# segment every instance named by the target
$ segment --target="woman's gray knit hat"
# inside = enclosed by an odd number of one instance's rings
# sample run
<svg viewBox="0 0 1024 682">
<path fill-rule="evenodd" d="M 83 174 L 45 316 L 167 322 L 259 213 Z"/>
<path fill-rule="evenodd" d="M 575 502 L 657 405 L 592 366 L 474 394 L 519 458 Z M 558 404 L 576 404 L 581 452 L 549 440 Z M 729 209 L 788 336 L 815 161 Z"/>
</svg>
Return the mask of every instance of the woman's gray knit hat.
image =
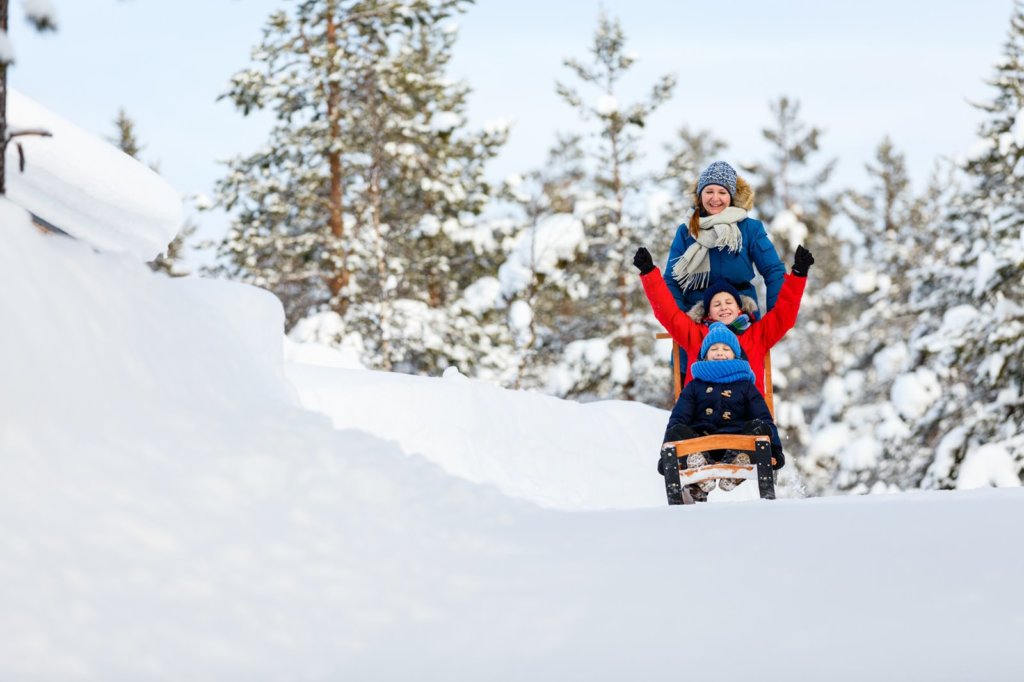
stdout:
<svg viewBox="0 0 1024 682">
<path fill-rule="evenodd" d="M 697 192 L 698 196 L 707 185 L 718 185 L 724 187 L 729 192 L 731 199 L 735 196 L 737 181 L 737 173 L 729 164 L 723 161 L 715 161 L 702 171 L 698 180 Z"/>
</svg>

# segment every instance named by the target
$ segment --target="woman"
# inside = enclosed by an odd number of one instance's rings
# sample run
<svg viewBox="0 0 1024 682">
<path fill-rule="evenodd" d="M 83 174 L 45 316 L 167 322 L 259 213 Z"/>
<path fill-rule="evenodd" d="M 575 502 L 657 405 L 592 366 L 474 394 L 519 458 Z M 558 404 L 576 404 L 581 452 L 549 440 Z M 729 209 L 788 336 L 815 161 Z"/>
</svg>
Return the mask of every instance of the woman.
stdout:
<svg viewBox="0 0 1024 682">
<path fill-rule="evenodd" d="M 664 274 L 664 278 L 680 309 L 686 311 L 703 300 L 705 289 L 714 281 L 725 279 L 743 296 L 758 300 L 752 281 L 755 276 L 754 265 L 763 278 L 766 290 L 766 313 L 774 307 L 785 275 L 785 268 L 760 221 L 749 218 L 747 212 L 753 207 L 754 193 L 749 185 L 727 162 L 715 161 L 700 174 L 695 190 L 694 201 L 695 208 L 687 221 L 680 225 L 672 243 Z"/>
</svg>

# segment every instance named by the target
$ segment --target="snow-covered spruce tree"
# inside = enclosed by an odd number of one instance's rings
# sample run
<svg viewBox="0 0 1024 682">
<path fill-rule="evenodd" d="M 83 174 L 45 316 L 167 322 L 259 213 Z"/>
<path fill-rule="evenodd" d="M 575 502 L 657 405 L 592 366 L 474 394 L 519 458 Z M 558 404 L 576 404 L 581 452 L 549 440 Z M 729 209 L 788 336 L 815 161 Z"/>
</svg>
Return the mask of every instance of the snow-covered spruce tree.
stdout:
<svg viewBox="0 0 1024 682">
<path fill-rule="evenodd" d="M 7 90 L 8 68 L 15 60 L 13 47 L 8 35 L 9 0 L 0 0 L 0 195 L 6 194 L 6 148 L 19 135 L 50 135 L 45 131 L 35 130 L 9 131 L 7 125 Z M 49 0 L 34 0 L 25 4 L 26 19 L 40 32 L 55 31 L 57 27 L 56 14 Z M 19 146 L 19 154 L 24 164 L 24 157 Z"/>
<path fill-rule="evenodd" d="M 168 245 L 166 250 L 147 265 L 155 272 L 161 272 L 169 276 L 177 277 L 189 275 L 189 271 L 182 266 L 181 262 L 187 238 L 196 232 L 197 227 L 191 220 L 187 220 L 180 231 Z M 116 135 L 107 139 L 122 151 L 140 161 L 140 153 L 145 148 L 138 139 L 135 128 L 135 122 L 124 109 L 120 109 L 114 121 Z M 158 163 L 149 163 L 150 168 L 155 172 L 159 172 Z"/>
<path fill-rule="evenodd" d="M 651 347 L 655 327 L 630 259 L 637 246 L 648 242 L 650 226 L 637 205 L 643 180 L 637 169 L 639 133 L 647 119 L 670 95 L 675 83 L 674 76 L 664 76 L 655 84 L 647 100 L 626 106 L 619 102 L 617 86 L 637 58 L 626 51 L 626 38 L 618 21 L 601 13 L 590 51 L 590 64 L 568 58 L 564 63 L 590 91 L 586 97 L 564 83 L 557 84 L 557 93 L 577 111 L 582 121 L 595 124 L 584 141 L 587 176 L 584 185 L 593 195 L 576 206 L 575 214 L 584 224 L 586 250 L 566 266 L 571 276 L 586 284 L 587 290 L 555 311 L 554 319 L 544 321 L 568 339 L 557 380 L 548 389 L 557 394 L 581 398 L 645 398 L 664 396 L 664 383 L 650 379 L 653 369 L 664 364 L 654 357 Z"/>
<path fill-rule="evenodd" d="M 799 103 L 784 96 L 770 104 L 774 125 L 761 131 L 771 148 L 768 161 L 743 166 L 752 175 L 751 182 L 756 192 L 754 211 L 765 222 L 769 236 L 788 269 L 798 244 L 804 244 L 813 252 L 816 262 L 811 270 L 797 325 L 772 352 L 776 416 L 787 452 L 798 462 L 808 437 L 805 413 L 815 411 L 820 401 L 820 388 L 831 370 L 829 349 L 832 344 L 831 310 L 818 304 L 820 292 L 839 277 L 838 256 L 839 240 L 830 230 L 837 200 L 823 189 L 835 165 L 835 159 L 819 163 L 821 130 L 801 120 Z"/>
<path fill-rule="evenodd" d="M 135 128 L 135 121 L 130 117 L 124 109 L 120 109 L 114 121 L 114 125 L 116 129 L 116 135 L 107 139 L 116 146 L 124 153 L 134 158 L 139 159 L 139 155 L 144 148 L 138 139 Z"/>
<path fill-rule="evenodd" d="M 829 309 L 832 323 L 838 336 L 853 334 L 856 338 L 838 338 L 832 349 L 831 366 L 844 370 L 849 366 L 851 355 L 860 356 L 860 361 L 869 360 L 879 346 L 889 346 L 889 320 L 901 320 L 902 328 L 894 337 L 906 340 L 911 318 L 908 308 L 910 270 L 921 263 L 936 216 L 932 189 L 920 198 L 913 194 L 904 156 L 886 136 L 877 146 L 874 162 L 865 165 L 870 184 L 865 194 L 851 189 L 841 195 L 838 207 L 842 220 L 836 220 L 834 231 L 840 277 L 820 293 L 817 303 Z M 869 331 L 882 323 L 883 330 Z"/>
<path fill-rule="evenodd" d="M 269 18 L 261 43 L 253 52 L 254 66 L 236 75 L 227 95 L 243 113 L 268 109 L 276 119 L 266 145 L 256 153 L 231 160 L 229 173 L 218 185 L 219 202 L 233 214 L 232 228 L 219 247 L 229 275 L 274 291 L 284 303 L 289 328 L 305 317 L 328 314 L 330 343 L 357 343 L 366 365 L 426 373 L 455 364 L 470 372 L 479 355 L 472 344 L 479 337 L 474 315 L 457 305 L 464 288 L 497 267 L 497 243 L 487 227 L 475 219 L 490 196 L 482 169 L 508 137 L 504 126 L 479 132 L 465 130 L 463 113 L 468 86 L 448 80 L 444 73 L 457 34 L 447 20 L 469 0 L 415 0 L 399 3 L 377 0 L 307 0 Z"/>
<path fill-rule="evenodd" d="M 936 173 L 926 193 L 920 197 L 913 194 L 904 157 L 886 136 L 877 148 L 874 163 L 865 165 L 871 184 L 866 192 L 845 191 L 835 232 L 842 233 L 840 263 L 844 276 L 821 291 L 815 299 L 819 308 L 829 310 L 833 330 L 829 354 L 830 375 L 825 382 L 818 410 L 811 425 L 810 447 L 799 463 L 815 493 L 830 490 L 861 492 L 914 487 L 921 471 L 903 452 L 912 417 L 891 402 L 894 381 L 906 370 L 911 356 L 907 342 L 918 316 L 909 303 L 915 269 L 927 261 L 942 204 L 950 189 Z"/>
<path fill-rule="evenodd" d="M 515 208 L 515 217 L 508 218 L 511 235 L 506 241 L 507 255 L 498 272 L 501 300 L 506 308 L 513 352 L 502 382 L 517 388 L 547 389 L 569 342 L 556 324 L 567 302 L 589 295 L 590 291 L 580 268 L 566 267 L 586 250 L 583 222 L 577 211 L 592 193 L 582 187 L 587 174 L 584 168 L 585 156 L 579 135 L 561 135 L 550 150 L 542 168 L 508 178 L 503 185 L 500 198 Z"/>
<path fill-rule="evenodd" d="M 825 193 L 822 188 L 829 179 L 837 161 L 832 159 L 817 167 L 817 155 L 821 152 L 820 138 L 824 131 L 815 126 L 809 127 L 800 117 L 800 102 L 784 96 L 769 104 L 773 119 L 773 126 L 762 130 L 763 137 L 770 143 L 770 160 L 743 167 L 753 175 L 756 194 L 755 208 L 766 223 L 774 223 L 777 219 L 794 228 L 786 231 L 770 229 L 769 233 L 784 260 L 795 251 L 796 245 L 803 243 L 813 250 L 823 251 L 815 254 L 815 268 L 820 276 L 825 275 L 827 281 L 835 280 L 827 261 L 834 255 L 826 253 L 831 244 L 828 228 L 835 210 L 836 197 Z"/>
<path fill-rule="evenodd" d="M 942 260 L 932 259 L 916 280 L 911 302 L 919 317 L 911 336 L 913 367 L 893 390 L 894 405 L 917 413 L 904 456 L 930 461 L 920 480 L 923 488 L 988 485 L 1020 485 L 1024 463 L 1024 214 L 1024 139 L 1021 122 L 1024 117 L 1024 5 L 1016 2 L 1002 56 L 989 83 L 996 91 L 990 101 L 977 105 L 986 115 L 978 130 L 979 142 L 964 165 L 966 188 L 952 205 L 935 241 Z"/>
<path fill-rule="evenodd" d="M 721 153 L 728 145 L 707 130 L 693 131 L 684 126 L 677 133 L 677 138 L 663 147 L 670 156 L 664 170 L 655 178 L 657 189 L 650 211 L 651 221 L 663 235 L 668 236 L 651 245 L 656 264 L 663 265 L 665 259 L 658 256 L 666 256 L 672 236 L 693 206 L 693 198 L 699 173 L 711 162 L 721 157 Z"/>
</svg>

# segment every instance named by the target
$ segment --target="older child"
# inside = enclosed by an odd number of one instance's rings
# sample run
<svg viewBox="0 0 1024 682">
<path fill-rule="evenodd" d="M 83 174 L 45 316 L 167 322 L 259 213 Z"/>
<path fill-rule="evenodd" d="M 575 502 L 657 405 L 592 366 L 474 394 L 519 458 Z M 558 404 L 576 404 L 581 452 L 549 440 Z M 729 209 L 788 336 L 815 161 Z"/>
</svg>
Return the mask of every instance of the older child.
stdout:
<svg viewBox="0 0 1024 682">
<path fill-rule="evenodd" d="M 739 337 L 739 344 L 754 373 L 757 389 L 764 395 L 764 361 L 766 353 L 795 325 L 809 269 L 814 262 L 812 254 L 801 245 L 797 248 L 791 274 L 785 276 L 776 305 L 759 320 L 752 317 L 752 310 L 756 310 L 756 303 L 742 295 L 727 281 L 719 280 L 706 289 L 702 301 L 685 313 L 676 305 L 676 301 L 654 264 L 649 251 L 643 247 L 637 250 L 633 262 L 640 272 L 645 292 L 656 317 L 686 354 L 688 365 L 685 377 L 686 384 L 692 379 L 691 367 L 711 323 L 718 322 L 725 324 Z"/>
<path fill-rule="evenodd" d="M 778 432 L 764 399 L 754 385 L 754 374 L 748 362 L 740 358 L 741 350 L 737 337 L 722 323 L 711 324 L 699 350 L 699 361 L 692 363 L 693 378 L 682 391 L 672 411 L 665 431 L 664 442 L 683 440 L 713 434 L 771 435 L 775 469 L 784 465 L 784 458 Z M 750 464 L 750 457 L 746 452 L 726 450 L 687 455 L 686 468 L 702 466 L 710 460 L 739 464 Z M 707 493 L 715 487 L 717 481 L 710 479 L 688 488 L 695 501 L 706 501 Z M 666 461 L 659 459 L 658 470 L 664 476 L 665 466 L 676 466 L 675 456 L 671 455 Z M 719 484 L 722 489 L 731 490 L 742 480 L 722 479 Z"/>
</svg>

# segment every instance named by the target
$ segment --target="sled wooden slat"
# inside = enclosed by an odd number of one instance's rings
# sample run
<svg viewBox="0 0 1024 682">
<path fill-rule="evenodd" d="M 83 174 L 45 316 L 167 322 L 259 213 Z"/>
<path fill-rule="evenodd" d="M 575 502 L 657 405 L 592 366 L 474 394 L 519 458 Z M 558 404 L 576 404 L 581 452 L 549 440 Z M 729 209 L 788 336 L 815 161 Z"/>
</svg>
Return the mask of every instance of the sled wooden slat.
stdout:
<svg viewBox="0 0 1024 682">
<path fill-rule="evenodd" d="M 681 458 L 692 453 L 712 450 L 727 449 L 750 451 L 755 451 L 758 442 L 767 442 L 770 448 L 771 439 L 767 435 L 717 434 L 689 439 L 665 443 L 663 447 L 671 446 L 675 448 L 676 456 Z"/>
<path fill-rule="evenodd" d="M 773 398 L 771 360 L 770 351 L 766 351 L 764 369 L 765 391 L 764 398 L 769 411 L 774 421 L 775 417 Z"/>
<path fill-rule="evenodd" d="M 705 480 L 725 478 L 748 480 L 756 480 L 757 476 L 756 466 L 752 464 L 746 465 L 723 464 L 719 463 L 680 471 L 680 477 L 681 485 L 692 485 Z"/>
<path fill-rule="evenodd" d="M 672 349 L 672 357 L 674 372 L 674 397 L 677 401 L 682 389 L 682 375 L 679 370 L 680 364 L 680 349 L 678 344 L 673 340 Z M 667 339 L 672 338 L 670 334 L 662 332 L 656 334 L 656 339 Z"/>
</svg>

